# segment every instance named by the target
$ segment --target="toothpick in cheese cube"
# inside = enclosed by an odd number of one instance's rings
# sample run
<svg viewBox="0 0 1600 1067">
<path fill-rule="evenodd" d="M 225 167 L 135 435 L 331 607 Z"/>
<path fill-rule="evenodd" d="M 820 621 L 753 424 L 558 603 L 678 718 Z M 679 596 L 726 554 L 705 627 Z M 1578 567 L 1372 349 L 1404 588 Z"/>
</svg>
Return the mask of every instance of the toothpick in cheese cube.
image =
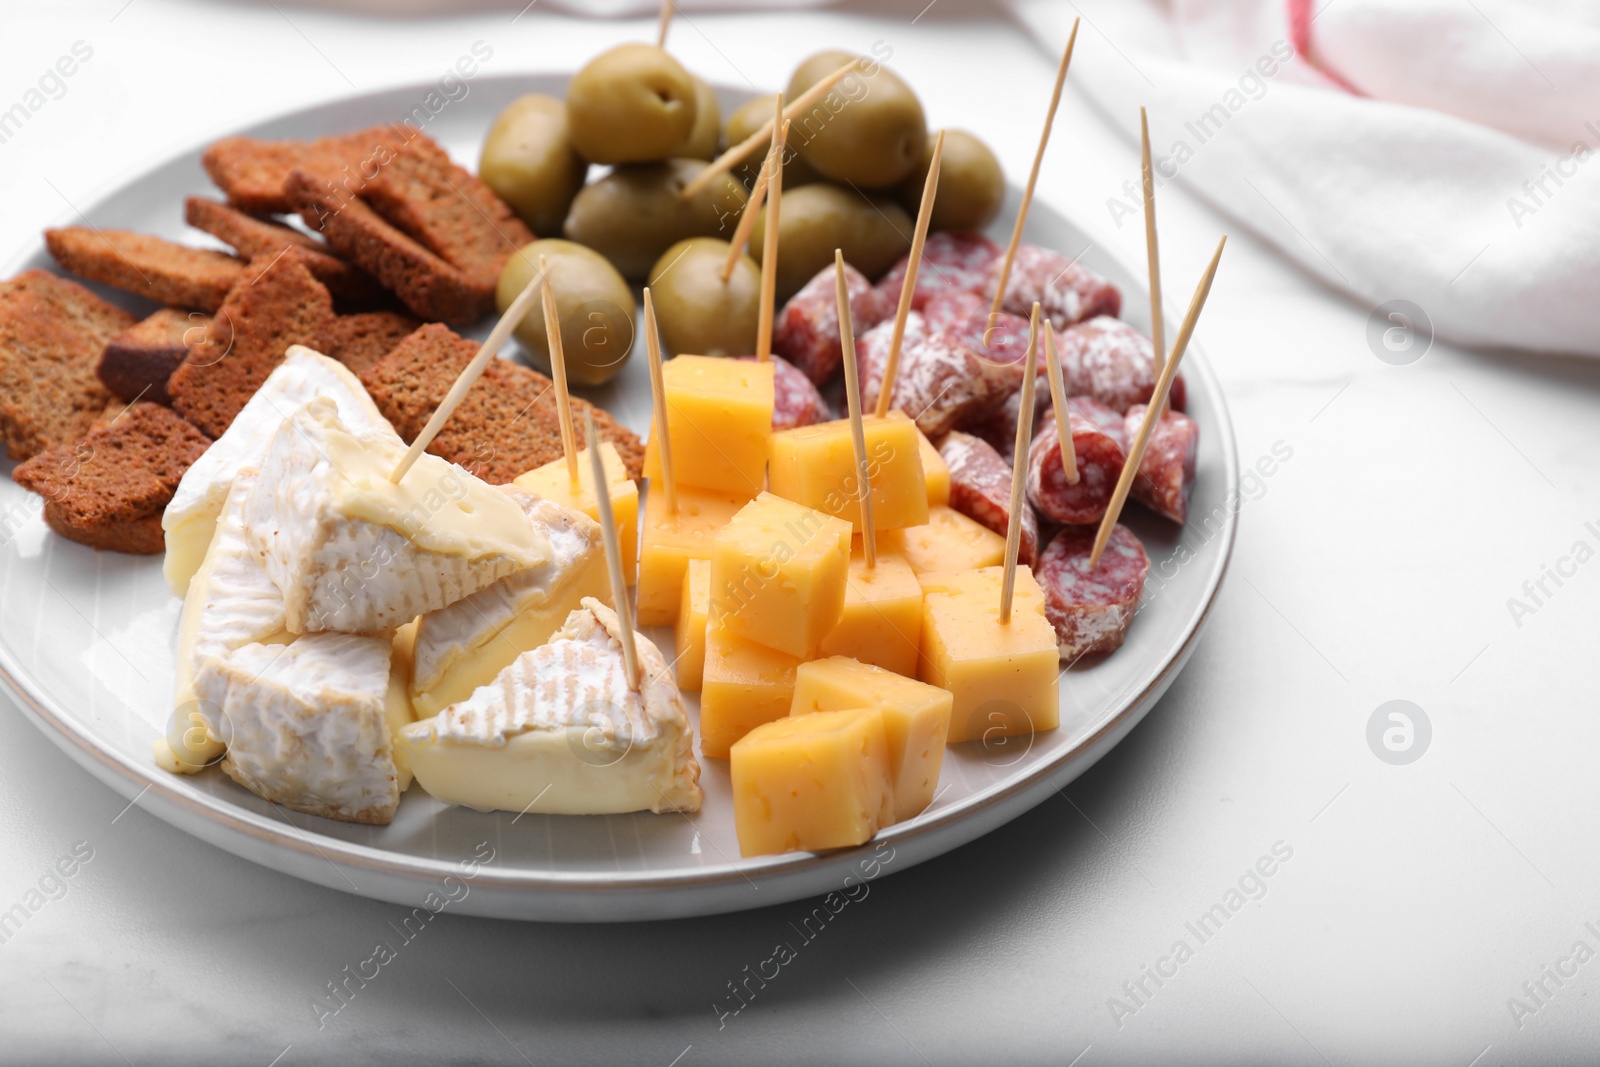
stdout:
<svg viewBox="0 0 1600 1067">
<path fill-rule="evenodd" d="M 928 524 L 884 533 L 878 537 L 879 551 L 901 555 L 917 574 L 947 570 L 967 570 L 1000 565 L 1004 561 L 1005 538 L 947 506 L 932 506 L 930 510 Z"/>
<path fill-rule="evenodd" d="M 678 487 L 676 513 L 669 512 L 666 495 L 656 483 L 646 496 L 641 536 L 636 602 L 640 627 L 672 624 L 681 605 L 682 588 L 688 562 L 692 559 L 710 560 L 715 536 L 749 500 L 737 496 Z"/>
<path fill-rule="evenodd" d="M 923 593 L 916 575 L 904 558 L 879 551 L 875 567 L 868 567 L 859 546 L 852 555 L 847 576 L 845 600 L 840 620 L 818 648 L 823 656 L 849 656 L 908 677 L 916 677 L 921 633 Z"/>
<path fill-rule="evenodd" d="M 774 381 L 772 364 L 698 355 L 681 355 L 662 364 L 662 373 L 675 483 L 678 488 L 691 487 L 752 498 L 763 489 L 774 402 Z M 658 427 L 651 425 L 643 472 L 653 483 L 660 480 L 660 461 L 656 447 Z"/>
<path fill-rule="evenodd" d="M 512 484 L 545 499 L 575 509 L 598 522 L 599 516 L 588 448 L 578 452 L 579 484 L 573 487 L 566 459 L 558 459 L 516 478 Z M 635 582 L 638 551 L 638 486 L 628 475 L 624 463 L 611 442 L 601 442 L 600 450 L 606 473 L 607 486 L 619 535 L 624 571 L 630 586 Z"/>
<path fill-rule="evenodd" d="M 849 419 L 775 432 L 769 444 L 769 492 L 851 522 L 856 533 L 862 530 L 859 481 Z M 921 459 L 920 436 L 915 423 L 897 411 L 882 418 L 868 415 L 862 419 L 874 524 L 879 531 L 922 525 L 928 521 L 928 492 Z"/>
</svg>

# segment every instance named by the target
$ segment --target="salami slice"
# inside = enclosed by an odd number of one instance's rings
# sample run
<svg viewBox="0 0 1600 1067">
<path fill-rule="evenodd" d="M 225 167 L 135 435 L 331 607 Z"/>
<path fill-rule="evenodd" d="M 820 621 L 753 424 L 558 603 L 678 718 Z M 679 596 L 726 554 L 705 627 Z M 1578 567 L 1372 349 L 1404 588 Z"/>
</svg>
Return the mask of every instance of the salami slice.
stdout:
<svg viewBox="0 0 1600 1067">
<path fill-rule="evenodd" d="M 783 306 L 774 323 L 773 348 L 815 383 L 821 386 L 838 371 L 842 363 L 842 345 L 839 327 L 834 268 L 831 264 L 816 275 Z M 855 334 L 859 337 L 885 318 L 877 293 L 868 279 L 853 267 L 845 266 L 846 282 Z"/>
<path fill-rule="evenodd" d="M 1010 516 L 1012 485 L 1012 468 L 988 443 L 979 438 L 957 431 L 945 436 L 937 447 L 950 472 L 950 506 L 997 533 L 1006 536 Z M 1038 523 L 1031 507 L 1024 502 L 1020 516 L 1021 534 L 1018 559 L 1022 564 L 1031 565 L 1038 553 Z"/>
<path fill-rule="evenodd" d="M 1155 383 L 1152 340 L 1135 328 L 1112 317 L 1100 316 L 1066 330 L 1057 339 L 1066 389 L 1069 395 L 1088 395 L 1116 410 L 1125 412 L 1130 405 L 1146 403 L 1153 394 Z M 1174 379 L 1169 397 L 1171 408 L 1181 411 L 1186 407 L 1186 388 L 1181 372 Z"/>
<path fill-rule="evenodd" d="M 1027 319 L 1001 311 L 991 329 L 989 321 L 990 302 L 980 295 L 970 292 L 946 292 L 930 300 L 923 311 L 929 331 L 948 335 L 987 362 L 1000 366 L 1015 366 L 1010 375 L 1013 388 L 1020 389 L 1029 327 Z"/>
<path fill-rule="evenodd" d="M 1092 418 L 1084 415 L 1078 401 L 1072 398 L 1068 403 L 1070 432 L 1079 477 L 1077 483 L 1069 483 L 1062 463 L 1058 428 L 1053 418 L 1040 428 L 1029 452 L 1027 491 L 1030 502 L 1045 517 L 1058 523 L 1087 525 L 1098 523 L 1104 515 L 1124 466 L 1126 448 L 1119 439 L 1122 431 L 1121 419 L 1117 418 L 1116 435 L 1109 433 Z"/>
<path fill-rule="evenodd" d="M 1160 515 L 1180 524 L 1185 522 L 1195 476 L 1198 441 L 1198 424 L 1181 413 L 1169 411 L 1155 424 L 1130 492 L 1132 497 Z M 1125 417 L 1125 431 L 1130 441 L 1136 435 L 1145 415 L 1146 405 L 1140 404 L 1129 408 Z"/>
<path fill-rule="evenodd" d="M 792 364 L 780 356 L 773 355 L 775 397 L 772 427 L 775 432 L 830 421 L 833 417 L 831 410 L 814 383 Z M 746 361 L 756 361 L 756 356 L 738 357 Z"/>
<path fill-rule="evenodd" d="M 982 292 L 992 263 L 1003 253 L 1001 247 L 981 234 L 965 232 L 935 232 L 927 237 L 913 295 L 912 309 L 922 311 L 932 298 L 950 292 Z M 892 316 L 897 309 L 909 261 L 909 255 L 901 258 L 877 284 L 876 288 L 885 313 Z"/>
<path fill-rule="evenodd" d="M 1015 387 L 1016 369 L 986 361 L 947 335 L 930 332 L 921 314 L 910 314 L 889 406 L 910 416 L 929 439 L 934 441 L 963 421 L 996 407 Z M 874 328 L 858 341 L 863 409 L 874 408 L 882 385 L 893 328 L 892 320 Z"/>
<path fill-rule="evenodd" d="M 957 428 L 981 438 L 990 444 L 1007 462 L 1011 461 L 1015 445 L 1016 426 L 1020 415 L 1022 392 L 1020 388 L 1011 393 L 998 405 L 991 410 L 965 421 Z M 1041 375 L 1035 391 L 1035 434 L 1051 415 L 1052 407 L 1048 385 Z"/>
<path fill-rule="evenodd" d="M 1110 652 L 1121 646 L 1138 605 L 1150 563 L 1140 540 L 1125 526 L 1115 525 L 1098 567 L 1091 573 L 1088 566 L 1097 530 L 1091 527 L 1065 527 L 1055 536 L 1043 552 L 1033 571 L 1045 594 L 1046 615 L 1056 629 L 1060 658 L 1069 663 L 1086 655 Z"/>
<path fill-rule="evenodd" d="M 1008 280 L 1002 310 L 1024 317 L 1029 316 L 1033 302 L 1039 302 L 1043 313 L 1058 331 L 1100 315 L 1117 316 L 1121 306 L 1121 293 L 1104 278 L 1060 253 L 1034 245 L 1019 245 Z M 991 264 L 983 292 L 991 301 L 998 286 L 1003 258 L 998 258 Z"/>
</svg>

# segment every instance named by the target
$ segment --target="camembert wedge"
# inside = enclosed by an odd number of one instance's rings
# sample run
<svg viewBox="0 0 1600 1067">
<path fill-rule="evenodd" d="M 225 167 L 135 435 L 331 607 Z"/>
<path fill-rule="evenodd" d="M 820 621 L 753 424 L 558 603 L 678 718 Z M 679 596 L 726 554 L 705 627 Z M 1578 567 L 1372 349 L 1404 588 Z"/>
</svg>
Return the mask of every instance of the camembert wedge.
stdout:
<svg viewBox="0 0 1600 1067">
<path fill-rule="evenodd" d="M 549 562 L 550 545 L 531 525 L 513 499 L 455 465 L 425 452 L 398 485 L 389 478 L 407 448 L 395 434 L 359 434 L 342 423 L 333 401 L 317 397 L 287 418 L 274 436 L 245 507 L 246 534 L 285 598 L 287 627 L 292 634 L 332 630 L 348 633 L 378 633 L 462 599 L 513 573 Z"/>
<path fill-rule="evenodd" d="M 548 643 L 520 656 L 491 683 L 433 717 L 404 727 L 399 739 L 419 783 L 436 799 L 477 809 L 554 814 L 616 814 L 644 810 L 658 812 L 699 810 L 702 798 L 689 718 L 664 657 L 651 641 L 636 634 L 642 677 L 639 693 L 628 688 L 617 616 L 595 598 L 586 598 Z"/>
</svg>

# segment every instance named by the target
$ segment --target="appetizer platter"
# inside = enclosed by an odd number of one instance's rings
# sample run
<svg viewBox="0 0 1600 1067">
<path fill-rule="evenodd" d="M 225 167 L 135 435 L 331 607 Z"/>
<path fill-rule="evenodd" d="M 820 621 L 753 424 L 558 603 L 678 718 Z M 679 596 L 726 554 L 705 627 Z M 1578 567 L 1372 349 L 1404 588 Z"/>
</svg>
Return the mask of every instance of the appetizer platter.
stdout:
<svg viewBox="0 0 1600 1067">
<path fill-rule="evenodd" d="M 1071 60 L 1067 41 L 1027 182 L 1009 183 L 982 139 L 931 124 L 911 88 L 875 57 L 828 51 L 802 60 L 781 93 L 761 96 L 713 87 L 682 68 L 660 42 L 619 44 L 566 77 L 469 74 L 471 94 L 434 113 L 423 85 L 341 100 L 209 142 L 121 184 L 54 228 L 0 280 L 0 423 L 11 462 L 0 490 L 0 675 L 47 736 L 132 803 L 243 857 L 340 890 L 411 904 L 480 848 L 466 913 L 561 921 L 634 920 L 763 907 L 911 866 L 995 828 L 1080 774 L 1131 729 L 1187 661 L 1221 581 L 1233 541 L 1238 468 L 1222 392 L 1190 341 L 1223 252 L 1168 276 L 1190 298 L 1182 317 L 1165 318 L 1146 138 L 1147 266 L 1138 276 L 1094 254 L 1079 231 L 1033 195 Z"/>
</svg>

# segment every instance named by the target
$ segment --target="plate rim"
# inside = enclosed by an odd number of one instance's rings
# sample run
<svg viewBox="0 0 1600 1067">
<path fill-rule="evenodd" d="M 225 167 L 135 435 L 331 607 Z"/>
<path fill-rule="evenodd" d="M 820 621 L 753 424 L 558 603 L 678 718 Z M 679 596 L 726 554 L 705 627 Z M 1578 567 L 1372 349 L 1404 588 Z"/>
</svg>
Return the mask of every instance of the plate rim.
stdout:
<svg viewBox="0 0 1600 1067">
<path fill-rule="evenodd" d="M 612 871 L 600 876 L 581 872 L 508 870 L 484 863 L 473 877 L 474 884 L 489 889 L 619 896 L 654 890 L 678 893 L 764 879 L 792 881 L 829 870 L 854 867 L 853 859 L 881 845 L 922 844 L 939 835 L 953 835 L 958 839 L 894 869 L 902 869 L 982 836 L 1041 802 L 1049 794 L 1043 787 L 1067 770 L 1083 773 L 1105 754 L 1094 750 L 1109 734 L 1130 729 L 1145 716 L 1184 667 L 1205 629 L 1227 576 L 1237 538 L 1238 508 L 1226 508 L 1215 572 L 1202 599 L 1183 624 L 1184 640 L 1163 655 L 1160 668 L 1124 700 L 1121 710 L 1066 749 L 1021 775 L 934 815 L 891 826 L 862 846 L 824 852 L 803 852 L 725 861 L 717 867 L 683 868 L 673 873 Z M 82 767 L 134 803 L 149 793 L 175 811 L 151 810 L 159 818 L 192 837 L 253 862 L 266 863 L 256 855 L 201 834 L 172 816 L 179 813 L 212 825 L 225 837 L 239 835 L 269 850 L 286 849 L 309 861 L 339 861 L 360 870 L 421 885 L 458 872 L 457 861 L 411 855 L 318 833 L 284 818 L 283 826 L 237 805 L 193 795 L 153 762 L 147 767 L 105 746 L 49 706 L 48 689 L 15 661 L 9 648 L 0 643 L 0 680 L 34 724 Z M 351 106 L 429 87 L 431 82 L 412 81 L 329 98 L 264 115 L 223 133 L 212 132 L 143 158 L 137 170 L 123 171 L 57 214 L 51 226 L 81 221 L 110 198 L 162 168 L 199 153 L 221 136 L 255 136 L 262 128 L 306 118 L 330 108 Z M 1217 399 L 1214 432 L 1222 450 L 1223 501 L 1238 492 L 1240 477 L 1238 449 L 1226 396 L 1201 344 L 1190 342 L 1190 365 Z M 499 72 L 474 79 L 481 85 L 513 82 L 531 92 L 539 80 L 567 81 L 570 71 Z M 41 232 L 7 260 L 6 277 L 45 251 Z M 1000 808 L 1010 808 L 995 826 L 964 837 L 957 830 L 964 824 L 981 823 Z M 721 913 L 780 902 L 761 900 L 738 906 L 684 911 L 683 916 Z M 649 920 L 660 914 L 572 920 L 606 921 Z M 721 94 L 750 95 L 747 89 L 712 82 Z M 341 886 L 285 869 L 292 876 L 345 891 Z M 1136 278 L 1113 250 L 1105 253 Z M 1051 207 L 1070 223 L 1071 215 Z"/>
</svg>

